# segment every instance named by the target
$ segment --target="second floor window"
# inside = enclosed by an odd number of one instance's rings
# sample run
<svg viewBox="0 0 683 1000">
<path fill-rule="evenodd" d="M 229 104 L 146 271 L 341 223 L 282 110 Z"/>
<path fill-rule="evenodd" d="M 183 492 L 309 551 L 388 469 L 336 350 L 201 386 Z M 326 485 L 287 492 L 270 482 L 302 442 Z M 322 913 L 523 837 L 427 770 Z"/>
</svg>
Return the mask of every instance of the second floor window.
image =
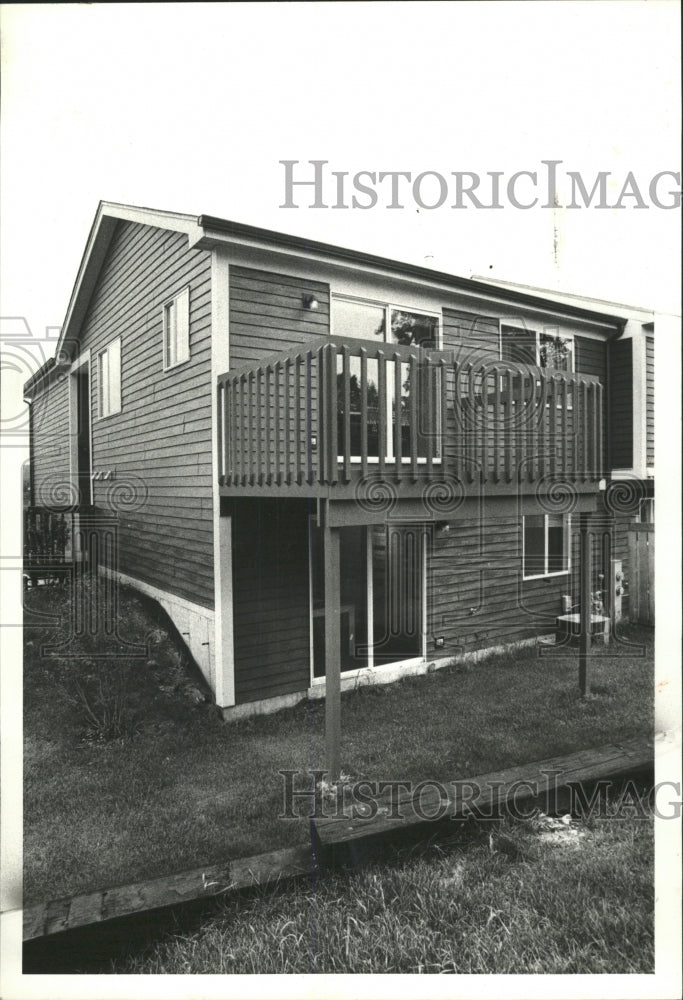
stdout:
<svg viewBox="0 0 683 1000">
<path fill-rule="evenodd" d="M 164 369 L 168 369 L 187 361 L 190 357 L 189 326 L 189 287 L 180 292 L 176 297 L 165 304 L 163 308 Z"/>
<path fill-rule="evenodd" d="M 439 318 L 435 315 L 391 305 L 368 303 L 351 299 L 333 298 L 332 331 L 335 335 L 381 341 L 407 346 L 418 346 L 435 349 L 439 347 Z"/>
<path fill-rule="evenodd" d="M 501 331 L 501 360 L 531 365 L 571 373 L 573 369 L 573 338 L 569 336 L 562 336 L 555 331 L 540 332 L 520 327 L 502 326 Z"/>
<path fill-rule="evenodd" d="M 118 338 L 97 354 L 98 362 L 98 417 L 104 417 L 119 413 L 121 409 L 121 340 Z"/>
</svg>

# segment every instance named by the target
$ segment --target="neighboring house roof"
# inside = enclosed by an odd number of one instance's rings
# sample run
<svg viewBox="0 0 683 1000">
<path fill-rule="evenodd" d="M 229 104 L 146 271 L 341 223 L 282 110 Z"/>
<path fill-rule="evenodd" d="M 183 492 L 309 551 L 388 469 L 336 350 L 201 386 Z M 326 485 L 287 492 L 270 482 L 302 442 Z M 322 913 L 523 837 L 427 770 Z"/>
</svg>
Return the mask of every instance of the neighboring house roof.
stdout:
<svg viewBox="0 0 683 1000">
<path fill-rule="evenodd" d="M 653 311 L 645 308 L 563 291 L 557 291 L 503 279 L 473 275 L 472 281 L 484 281 L 491 285 L 513 291 L 520 291 L 531 294 L 543 294 L 544 297 L 560 304 L 576 305 L 586 309 L 598 309 L 607 311 L 613 315 L 625 320 L 633 319 L 645 324 L 654 323 L 655 315 Z"/>
<path fill-rule="evenodd" d="M 559 312 L 568 316 L 598 322 L 622 329 L 627 318 L 621 308 L 605 302 L 610 308 L 595 308 L 599 301 L 570 296 L 560 297 L 551 292 L 482 279 L 466 278 L 421 266 L 206 215 L 196 216 L 102 201 L 99 205 L 83 255 L 56 350 L 56 356 L 68 357 L 77 350 L 80 329 L 116 226 L 120 219 L 188 234 L 190 246 L 207 249 L 225 242 L 256 248 L 276 250 L 360 267 L 370 271 L 388 273 L 481 297 Z M 25 391 L 29 391 L 51 369 L 44 367 L 26 383 Z"/>
</svg>

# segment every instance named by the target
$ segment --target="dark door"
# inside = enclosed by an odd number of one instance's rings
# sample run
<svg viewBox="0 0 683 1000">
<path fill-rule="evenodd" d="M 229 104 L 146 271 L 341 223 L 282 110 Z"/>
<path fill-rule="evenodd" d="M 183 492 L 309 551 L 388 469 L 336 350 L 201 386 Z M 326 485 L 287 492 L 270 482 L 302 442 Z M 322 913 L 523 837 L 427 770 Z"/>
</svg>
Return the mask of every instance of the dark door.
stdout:
<svg viewBox="0 0 683 1000">
<path fill-rule="evenodd" d="M 76 374 L 77 401 L 77 445 L 78 483 L 81 503 L 87 505 L 91 504 L 92 499 L 91 415 L 90 410 L 90 388 L 89 365 L 83 365 Z"/>
</svg>

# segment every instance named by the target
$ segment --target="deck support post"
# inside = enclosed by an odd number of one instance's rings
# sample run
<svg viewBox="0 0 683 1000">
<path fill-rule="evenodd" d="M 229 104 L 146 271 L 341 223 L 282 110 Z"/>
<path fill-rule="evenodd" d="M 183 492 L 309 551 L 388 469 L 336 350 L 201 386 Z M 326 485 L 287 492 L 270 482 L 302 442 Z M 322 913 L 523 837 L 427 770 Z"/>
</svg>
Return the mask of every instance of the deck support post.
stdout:
<svg viewBox="0 0 683 1000">
<path fill-rule="evenodd" d="M 325 656 L 325 725 L 326 765 L 328 773 L 328 781 L 335 782 L 339 779 L 340 773 L 341 701 L 341 684 L 340 680 L 341 666 L 340 613 L 340 528 L 330 527 L 327 517 L 323 528 L 324 544 Z"/>
<path fill-rule="evenodd" d="M 580 600 L 579 673 L 579 685 L 581 696 L 584 697 L 590 693 L 590 683 L 588 667 L 591 638 L 591 543 L 592 534 L 589 530 L 590 518 L 589 514 L 580 514 Z"/>
</svg>

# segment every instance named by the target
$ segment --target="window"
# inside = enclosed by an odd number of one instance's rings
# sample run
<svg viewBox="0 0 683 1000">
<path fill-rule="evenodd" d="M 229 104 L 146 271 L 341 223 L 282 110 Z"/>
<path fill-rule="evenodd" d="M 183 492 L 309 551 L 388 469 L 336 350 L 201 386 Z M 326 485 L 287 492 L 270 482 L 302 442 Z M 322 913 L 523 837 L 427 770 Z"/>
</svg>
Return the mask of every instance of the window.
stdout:
<svg viewBox="0 0 683 1000">
<path fill-rule="evenodd" d="M 163 310 L 164 362 L 164 369 L 168 369 L 187 361 L 190 357 L 189 332 L 189 287 L 180 293 L 172 300 L 164 305 Z"/>
<path fill-rule="evenodd" d="M 501 326 L 501 360 L 532 365 L 571 373 L 573 369 L 574 344 L 572 335 L 560 335 L 557 330 L 548 330 L 541 332 L 519 327 Z"/>
<path fill-rule="evenodd" d="M 439 347 L 439 316 L 396 306 L 334 297 L 332 309 L 333 334 L 341 336 L 404 346 Z M 400 362 L 400 399 L 396 404 L 396 383 L 395 360 L 385 362 L 386 398 L 384 420 L 386 431 L 385 460 L 394 462 L 397 448 L 395 411 L 398 404 L 400 414 L 402 461 L 409 462 L 411 393 L 417 390 L 411 384 L 410 365 L 406 362 Z M 370 462 L 379 457 L 380 419 L 379 361 L 370 356 L 367 361 L 367 452 Z M 349 360 L 349 419 L 352 461 L 360 462 L 362 421 L 360 357 L 351 356 Z M 343 369 L 342 357 L 337 357 L 339 442 L 343 436 L 344 414 Z M 432 398 L 438 400 L 440 372 L 430 373 Z M 425 461 L 427 441 L 419 434 L 417 444 L 419 462 Z M 433 446 L 433 459 L 440 462 L 441 434 L 437 433 Z"/>
<path fill-rule="evenodd" d="M 401 308 L 391 305 L 369 303 L 334 297 L 333 302 L 333 333 L 337 335 L 393 343 L 406 346 L 416 346 L 437 348 L 439 341 L 439 316 Z M 386 335 L 388 329 L 390 334 Z"/>
<path fill-rule="evenodd" d="M 98 353 L 98 411 L 99 417 L 105 417 L 121 412 L 121 341 L 119 337 L 109 344 L 108 347 Z"/>
<path fill-rule="evenodd" d="M 523 516 L 523 578 L 528 579 L 568 573 L 570 564 L 569 553 L 569 515 L 544 514 Z"/>
</svg>

